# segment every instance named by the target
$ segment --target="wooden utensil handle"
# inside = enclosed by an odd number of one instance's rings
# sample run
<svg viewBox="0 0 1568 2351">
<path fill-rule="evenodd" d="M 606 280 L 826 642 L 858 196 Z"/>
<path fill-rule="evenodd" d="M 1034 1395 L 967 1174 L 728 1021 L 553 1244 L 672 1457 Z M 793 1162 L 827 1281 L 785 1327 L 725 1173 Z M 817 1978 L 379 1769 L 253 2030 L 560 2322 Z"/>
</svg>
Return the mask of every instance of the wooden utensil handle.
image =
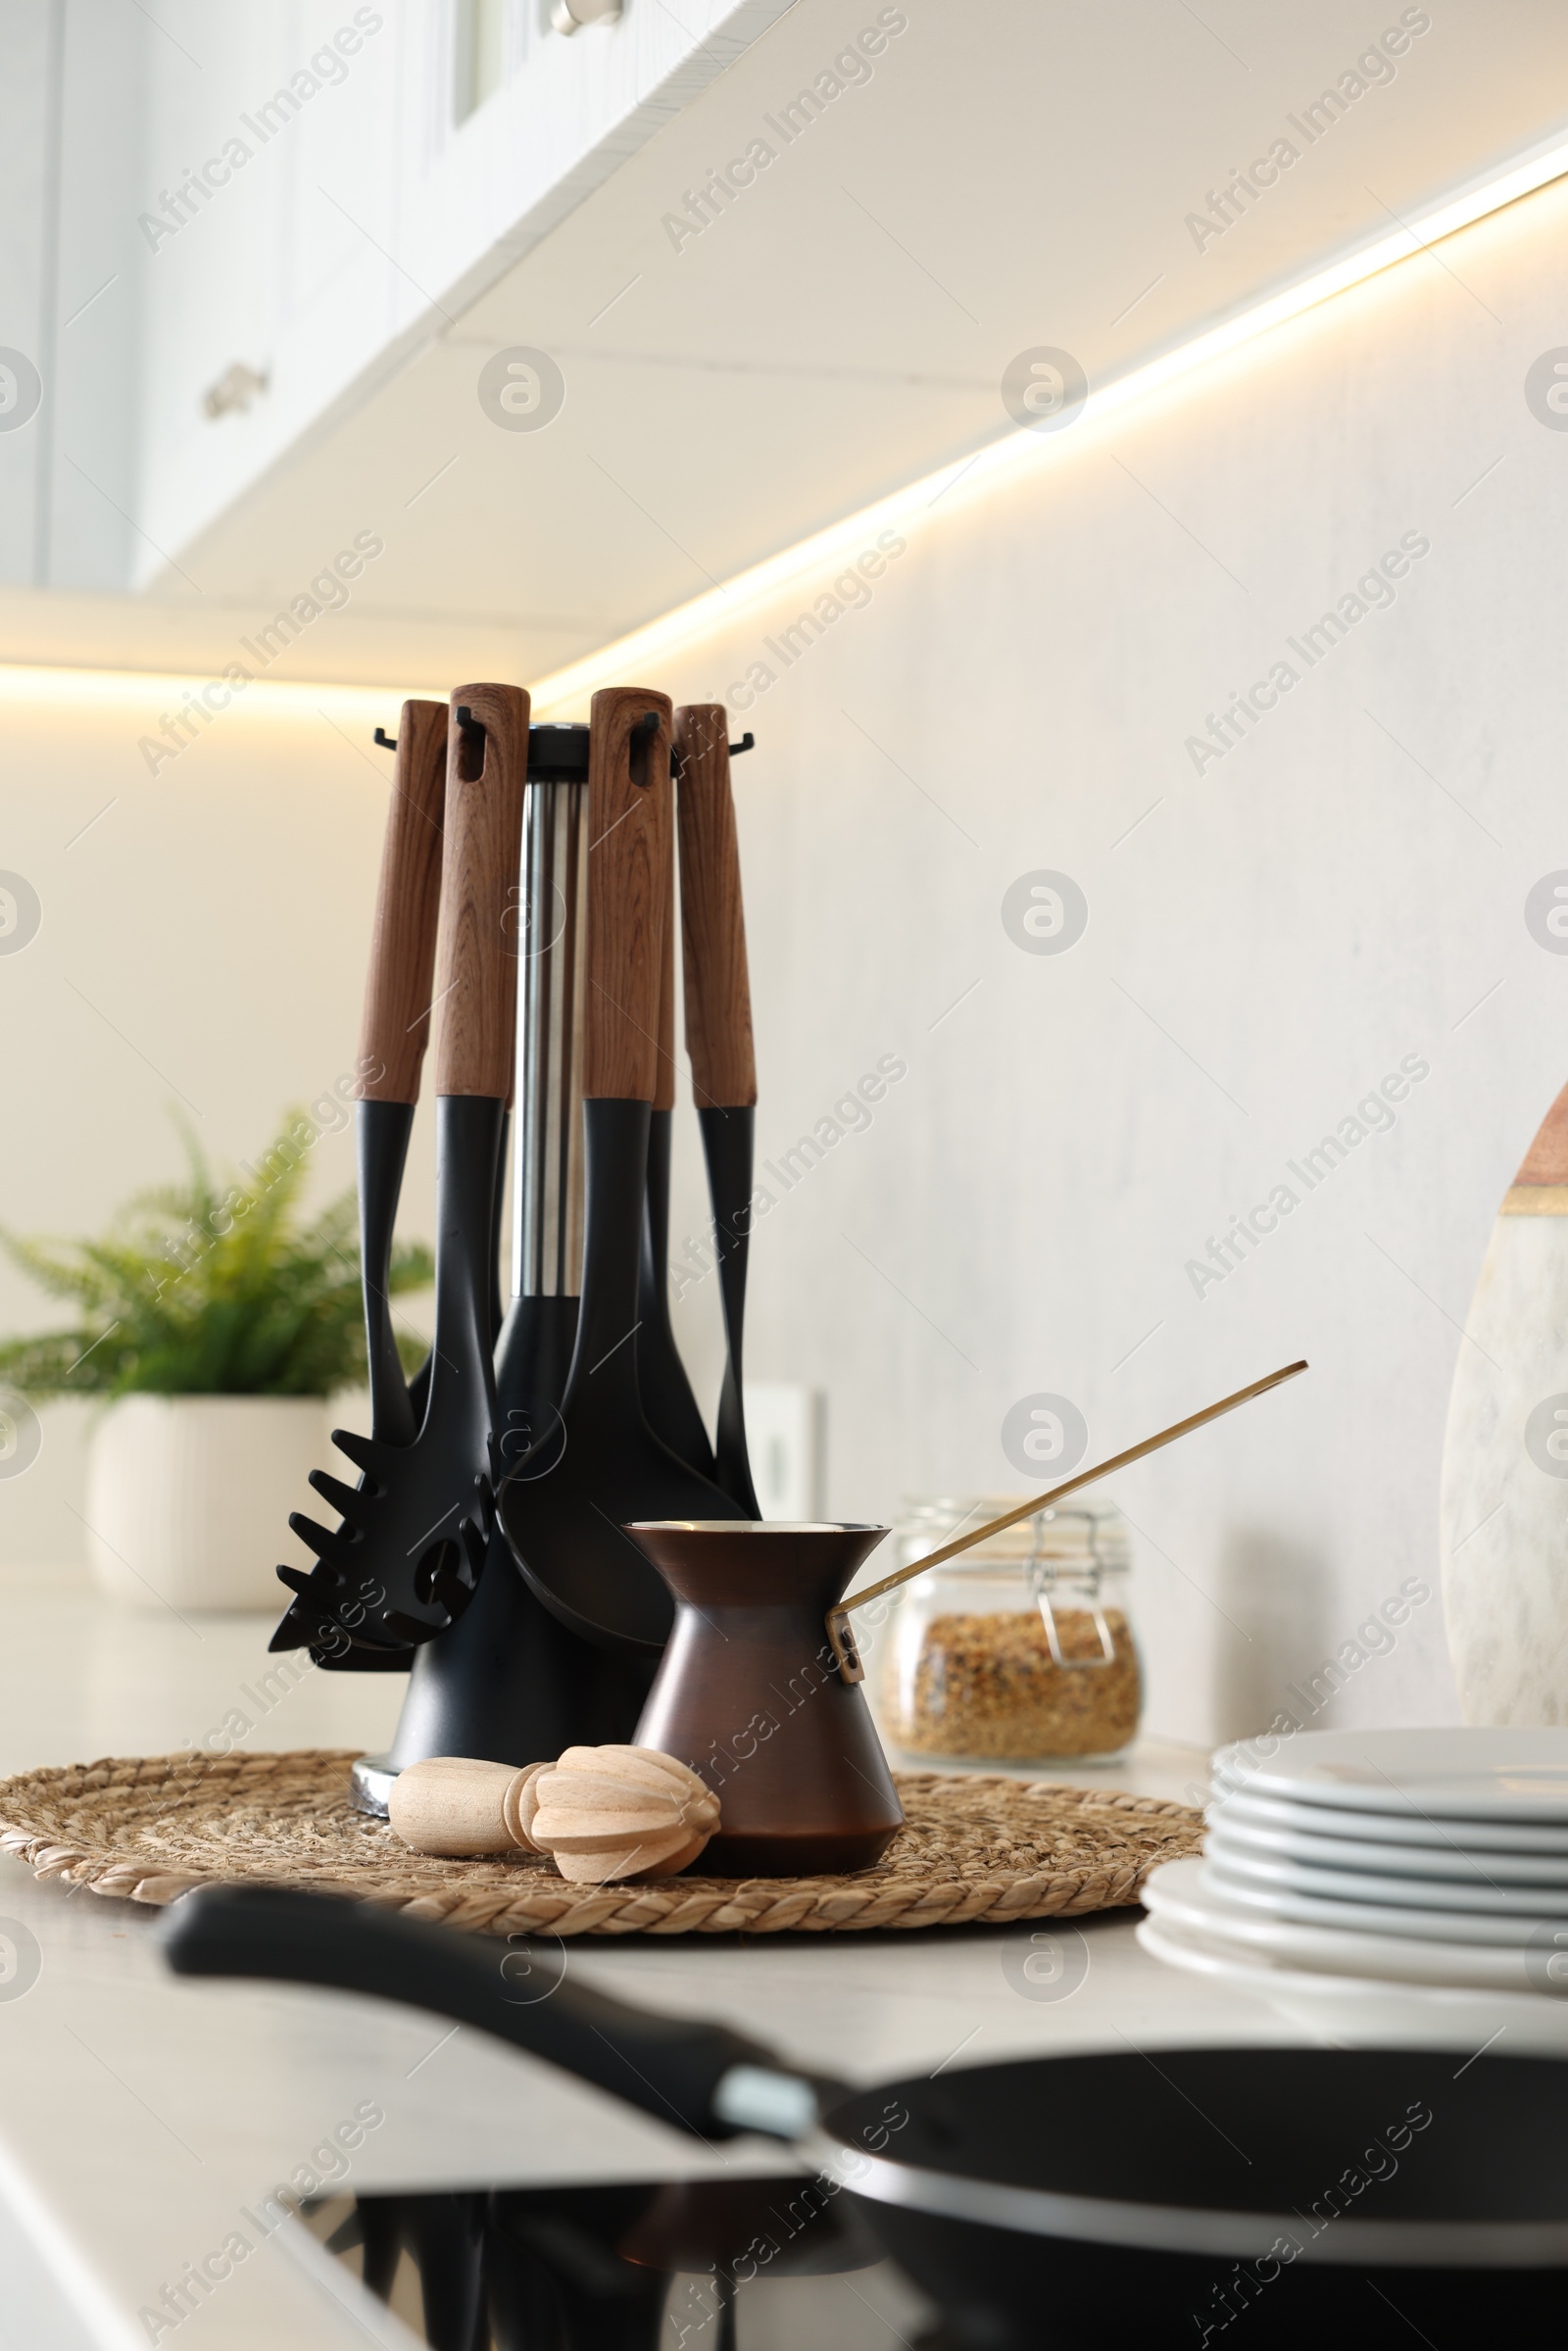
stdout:
<svg viewBox="0 0 1568 2351">
<path fill-rule="evenodd" d="M 686 1031 L 695 1098 L 699 1108 L 750 1106 L 758 1100 L 738 843 L 729 772 L 727 713 L 723 705 L 683 705 L 675 713 Z"/>
<path fill-rule="evenodd" d="M 583 1069 L 583 1096 L 653 1102 L 658 1089 L 661 972 L 670 858 L 670 779 L 671 706 L 668 697 L 640 688 L 607 688 L 594 695 L 590 719 L 587 978 Z"/>
<path fill-rule="evenodd" d="M 514 1059 L 519 911 L 517 894 L 523 795 L 528 750 L 529 695 L 514 686 L 482 683 L 460 688 L 451 696 L 446 787 L 446 834 L 434 1000 L 440 1015 L 436 1091 L 446 1096 L 481 1096 L 503 1101 L 510 1095 Z M 469 712 L 471 725 L 459 725 L 458 710 Z"/>
<path fill-rule="evenodd" d="M 360 1096 L 366 1100 L 411 1104 L 417 1101 L 421 1067 L 428 1036 L 441 884 L 448 709 L 440 703 L 411 700 L 402 705 L 375 909 L 360 1041 Z"/>
</svg>

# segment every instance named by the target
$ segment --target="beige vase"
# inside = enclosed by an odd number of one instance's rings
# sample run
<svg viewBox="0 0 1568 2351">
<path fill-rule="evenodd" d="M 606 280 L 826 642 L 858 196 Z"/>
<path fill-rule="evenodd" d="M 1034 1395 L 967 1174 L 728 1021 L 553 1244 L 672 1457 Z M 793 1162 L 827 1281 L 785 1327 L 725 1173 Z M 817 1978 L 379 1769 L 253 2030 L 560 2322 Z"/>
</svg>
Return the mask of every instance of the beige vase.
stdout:
<svg viewBox="0 0 1568 2351">
<path fill-rule="evenodd" d="M 136 1394 L 111 1405 L 90 1441 L 86 1509 L 89 1562 L 100 1589 L 117 1601 L 147 1609 L 281 1611 L 289 1596 L 274 1573 L 278 1561 L 305 1564 L 302 1548 L 287 1527 L 291 1509 L 322 1509 L 308 1485 L 308 1472 L 327 1459 L 326 1408 L 322 1399 L 218 1396 L 171 1396 Z"/>
</svg>

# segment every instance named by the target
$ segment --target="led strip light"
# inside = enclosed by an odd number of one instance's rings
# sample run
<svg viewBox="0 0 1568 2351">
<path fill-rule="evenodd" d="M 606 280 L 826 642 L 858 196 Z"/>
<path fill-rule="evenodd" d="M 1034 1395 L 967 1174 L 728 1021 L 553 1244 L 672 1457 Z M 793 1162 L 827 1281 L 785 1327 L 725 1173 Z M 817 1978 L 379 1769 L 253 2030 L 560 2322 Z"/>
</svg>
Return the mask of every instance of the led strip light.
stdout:
<svg viewBox="0 0 1568 2351">
<path fill-rule="evenodd" d="M 906 532 L 917 527 L 939 499 L 947 515 L 1018 467 L 1052 463 L 1093 442 L 1097 424 L 1446 238 L 1568 174 L 1568 141 L 1557 131 L 1501 172 L 1472 183 L 1399 226 L 1164 354 L 1092 388 L 1072 427 L 1048 433 L 1012 427 L 966 460 L 947 462 L 937 470 L 767 560 L 603 649 L 542 678 L 531 689 L 536 712 L 559 713 L 612 678 L 653 669 L 675 650 L 737 619 L 743 612 L 805 573 L 842 564 L 885 528 Z"/>
<path fill-rule="evenodd" d="M 219 661 L 209 666 L 179 672 L 43 664 L 0 664 L 0 702 L 18 705 L 52 705 L 67 698 L 74 707 L 122 710 L 132 702 L 150 709 L 154 703 L 178 712 L 187 698 L 215 680 L 223 680 L 225 661 Z M 232 707 L 275 718 L 296 719 L 326 710 L 347 723 L 395 725 L 398 707 L 404 699 L 448 700 L 447 688 L 411 686 L 404 688 L 343 682 L 287 681 L 253 678 L 233 695 Z"/>
</svg>

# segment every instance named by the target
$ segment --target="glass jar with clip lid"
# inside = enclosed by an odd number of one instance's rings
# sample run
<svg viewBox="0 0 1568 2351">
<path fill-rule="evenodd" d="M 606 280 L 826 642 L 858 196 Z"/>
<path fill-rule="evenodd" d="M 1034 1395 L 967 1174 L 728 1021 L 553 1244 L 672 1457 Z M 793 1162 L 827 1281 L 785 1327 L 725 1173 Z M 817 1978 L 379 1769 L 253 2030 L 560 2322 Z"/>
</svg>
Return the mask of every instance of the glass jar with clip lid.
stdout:
<svg viewBox="0 0 1568 2351">
<path fill-rule="evenodd" d="M 910 1583 L 900 1594 L 891 1626 L 881 1641 L 880 1719 L 887 1738 L 907 1753 L 977 1763 L 1097 1759 L 1117 1754 L 1136 1737 L 1142 1705 L 1142 1672 L 1126 1595 L 1130 1554 L 1125 1524 L 1112 1503 L 1076 1503 L 1041 1512 Z M 907 1565 L 962 1531 L 1011 1507 L 1008 1497 L 940 1497 L 907 1504 L 897 1530 L 900 1565 Z"/>
</svg>

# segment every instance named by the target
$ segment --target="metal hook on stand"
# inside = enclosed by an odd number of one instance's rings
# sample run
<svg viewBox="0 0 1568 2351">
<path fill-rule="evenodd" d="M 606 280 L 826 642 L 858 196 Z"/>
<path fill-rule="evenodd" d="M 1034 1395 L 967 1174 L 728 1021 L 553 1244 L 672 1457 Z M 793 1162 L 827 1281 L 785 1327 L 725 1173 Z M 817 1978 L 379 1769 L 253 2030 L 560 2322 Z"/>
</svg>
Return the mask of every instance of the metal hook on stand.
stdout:
<svg viewBox="0 0 1568 2351">
<path fill-rule="evenodd" d="M 735 758 L 754 749 L 756 741 L 755 734 L 748 730 L 740 741 L 728 744 L 727 749 L 730 757 Z M 670 754 L 670 770 L 672 777 L 678 776 L 680 769 L 680 754 L 672 743 Z"/>
</svg>

